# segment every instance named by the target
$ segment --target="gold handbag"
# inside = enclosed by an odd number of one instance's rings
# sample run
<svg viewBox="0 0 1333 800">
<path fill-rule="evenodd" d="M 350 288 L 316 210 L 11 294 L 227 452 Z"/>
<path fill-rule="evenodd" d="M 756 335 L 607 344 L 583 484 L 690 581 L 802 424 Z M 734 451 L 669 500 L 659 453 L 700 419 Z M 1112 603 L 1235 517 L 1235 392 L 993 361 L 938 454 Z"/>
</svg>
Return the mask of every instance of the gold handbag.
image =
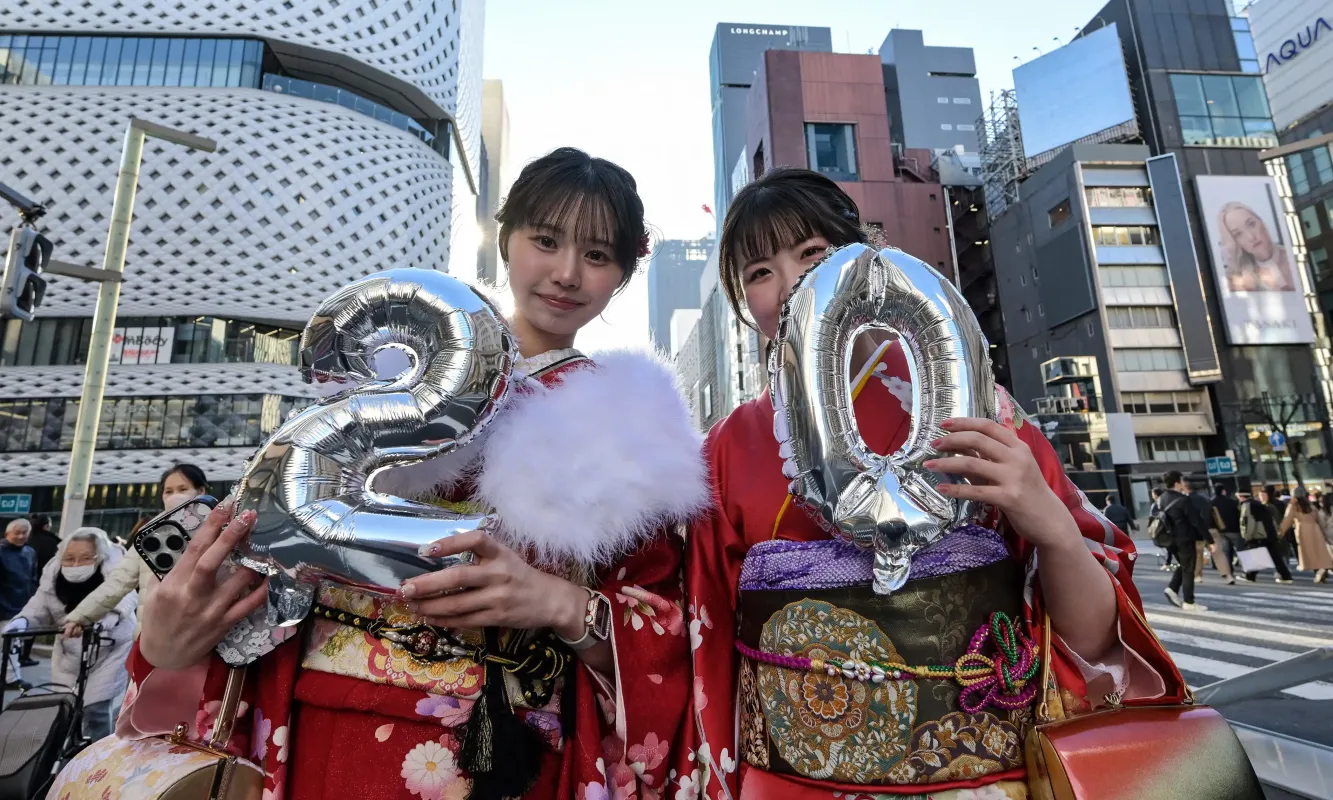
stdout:
<svg viewBox="0 0 1333 800">
<path fill-rule="evenodd" d="M 1043 632 L 1041 684 L 1043 691 L 1035 725 L 1029 731 L 1025 746 L 1031 800 L 1263 800 L 1264 793 L 1242 746 L 1224 717 L 1210 707 L 1194 704 L 1192 694 L 1186 686 L 1184 703 L 1122 706 L 1116 694 L 1106 698 L 1111 708 L 1065 719 L 1055 719 L 1050 709 L 1060 707 L 1050 675 L 1051 625 L 1047 616 Z M 1161 643 L 1136 608 L 1134 613 L 1161 647 Z"/>
<path fill-rule="evenodd" d="M 208 743 L 193 742 L 188 737 L 189 724 L 181 722 L 172 735 L 136 740 L 125 740 L 112 736 L 94 743 L 69 762 L 57 777 L 48 796 L 51 800 L 100 800 L 104 797 L 141 798 L 145 800 L 261 800 L 265 775 L 258 766 L 228 753 L 223 749 L 233 730 L 244 681 L 245 668 L 234 668 L 229 671 L 221 707 Z"/>
</svg>

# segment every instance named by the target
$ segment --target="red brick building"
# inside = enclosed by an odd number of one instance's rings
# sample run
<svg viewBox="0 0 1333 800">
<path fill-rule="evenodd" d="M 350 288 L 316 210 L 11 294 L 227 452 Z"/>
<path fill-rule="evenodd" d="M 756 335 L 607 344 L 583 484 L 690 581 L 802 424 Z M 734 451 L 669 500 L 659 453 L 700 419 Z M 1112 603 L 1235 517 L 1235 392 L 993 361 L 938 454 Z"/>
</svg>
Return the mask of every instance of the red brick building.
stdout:
<svg viewBox="0 0 1333 800">
<path fill-rule="evenodd" d="M 930 179 L 931 152 L 907 149 L 896 159 L 890 139 L 890 120 L 886 105 L 882 63 L 879 56 L 795 51 L 769 50 L 764 55 L 749 96 L 746 155 L 749 175 L 752 179 L 779 165 L 819 170 L 838 182 L 858 204 L 864 222 L 882 227 L 887 242 L 927 262 L 952 279 L 953 267 L 943 189 Z"/>
</svg>

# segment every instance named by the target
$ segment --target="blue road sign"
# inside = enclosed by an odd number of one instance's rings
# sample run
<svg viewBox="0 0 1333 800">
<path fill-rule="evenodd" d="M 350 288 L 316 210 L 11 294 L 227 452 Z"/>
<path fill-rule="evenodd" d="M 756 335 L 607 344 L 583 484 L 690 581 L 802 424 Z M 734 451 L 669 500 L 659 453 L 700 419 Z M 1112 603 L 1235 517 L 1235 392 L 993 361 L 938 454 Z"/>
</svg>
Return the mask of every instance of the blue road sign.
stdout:
<svg viewBox="0 0 1333 800">
<path fill-rule="evenodd" d="M 1211 476 L 1218 476 L 1235 474 L 1235 468 L 1234 463 L 1230 457 L 1211 457 L 1206 459 L 1207 474 Z"/>
<path fill-rule="evenodd" d="M 32 496 L 29 494 L 22 494 L 13 493 L 9 494 L 0 494 L 0 514 L 26 514 L 30 513 Z"/>
<path fill-rule="evenodd" d="M 1271 447 L 1274 452 L 1285 452 L 1287 443 L 1286 438 L 1282 433 L 1277 431 L 1272 431 L 1268 438 Z"/>
</svg>

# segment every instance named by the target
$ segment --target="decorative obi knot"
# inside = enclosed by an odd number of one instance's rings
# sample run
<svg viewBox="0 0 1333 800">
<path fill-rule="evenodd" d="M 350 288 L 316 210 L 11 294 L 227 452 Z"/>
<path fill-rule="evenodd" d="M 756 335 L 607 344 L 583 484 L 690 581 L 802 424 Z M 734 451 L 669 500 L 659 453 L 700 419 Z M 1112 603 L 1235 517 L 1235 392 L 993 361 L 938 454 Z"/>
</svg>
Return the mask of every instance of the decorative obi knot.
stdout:
<svg viewBox="0 0 1333 800">
<path fill-rule="evenodd" d="M 1004 612 L 994 612 L 987 624 L 979 628 L 973 636 L 965 653 L 951 665 L 914 666 L 892 661 L 869 661 L 838 657 L 810 658 L 764 652 L 737 640 L 737 652 L 750 659 L 791 670 L 820 672 L 853 680 L 875 683 L 920 679 L 953 680 L 962 688 L 959 707 L 972 714 L 988 707 L 1006 710 L 1025 708 L 1031 705 L 1038 687 L 1032 681 L 1039 663 L 1037 647 Z M 984 654 L 988 640 L 995 644 L 995 652 L 991 657 Z"/>
</svg>

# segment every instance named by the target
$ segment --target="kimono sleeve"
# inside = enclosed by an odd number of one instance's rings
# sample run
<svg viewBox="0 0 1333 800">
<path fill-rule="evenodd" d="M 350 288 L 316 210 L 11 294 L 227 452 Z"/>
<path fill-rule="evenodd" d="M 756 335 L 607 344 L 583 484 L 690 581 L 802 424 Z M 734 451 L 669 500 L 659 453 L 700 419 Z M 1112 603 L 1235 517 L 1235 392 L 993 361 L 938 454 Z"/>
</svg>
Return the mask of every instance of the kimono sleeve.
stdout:
<svg viewBox="0 0 1333 800">
<path fill-rule="evenodd" d="M 669 757 L 685 735 L 689 689 L 689 659 L 682 608 L 681 578 L 682 544 L 679 534 L 664 530 L 649 543 L 610 570 L 600 589 L 612 604 L 612 641 L 615 657 L 615 674 L 611 680 L 579 662 L 575 675 L 576 693 L 575 733 L 568 740 L 566 775 L 574 797 L 650 797 L 667 783 L 671 765 Z"/>
<path fill-rule="evenodd" d="M 1032 452 L 1049 487 L 1064 504 L 1077 525 L 1087 548 L 1105 571 L 1115 593 L 1118 611 L 1118 646 L 1096 665 L 1087 663 L 1054 636 L 1053 668 L 1069 712 L 1090 710 L 1094 704 L 1089 700 L 1091 684 L 1108 678 L 1115 684 L 1112 690 L 1127 699 L 1184 699 L 1184 681 L 1175 664 L 1145 622 L 1142 603 L 1131 574 L 1138 555 L 1132 539 L 1103 516 L 1065 473 L 1059 457 L 1039 426 L 1026 417 L 1002 389 L 998 391 L 1001 421 L 1011 426 Z M 1009 543 L 1027 567 L 1024 591 L 1026 623 L 1035 638 L 1043 621 L 1036 549 L 1010 530 Z"/>
<path fill-rule="evenodd" d="M 686 540 L 686 580 L 693 675 L 691 713 L 694 725 L 688 746 L 682 750 L 676 785 L 689 796 L 728 798 L 738 797 L 736 679 L 738 666 L 735 645 L 740 571 L 748 546 L 729 517 L 722 499 L 726 494 L 717 460 L 723 426 L 713 430 L 707 445 L 715 495 L 712 513 L 693 524 Z"/>
</svg>

